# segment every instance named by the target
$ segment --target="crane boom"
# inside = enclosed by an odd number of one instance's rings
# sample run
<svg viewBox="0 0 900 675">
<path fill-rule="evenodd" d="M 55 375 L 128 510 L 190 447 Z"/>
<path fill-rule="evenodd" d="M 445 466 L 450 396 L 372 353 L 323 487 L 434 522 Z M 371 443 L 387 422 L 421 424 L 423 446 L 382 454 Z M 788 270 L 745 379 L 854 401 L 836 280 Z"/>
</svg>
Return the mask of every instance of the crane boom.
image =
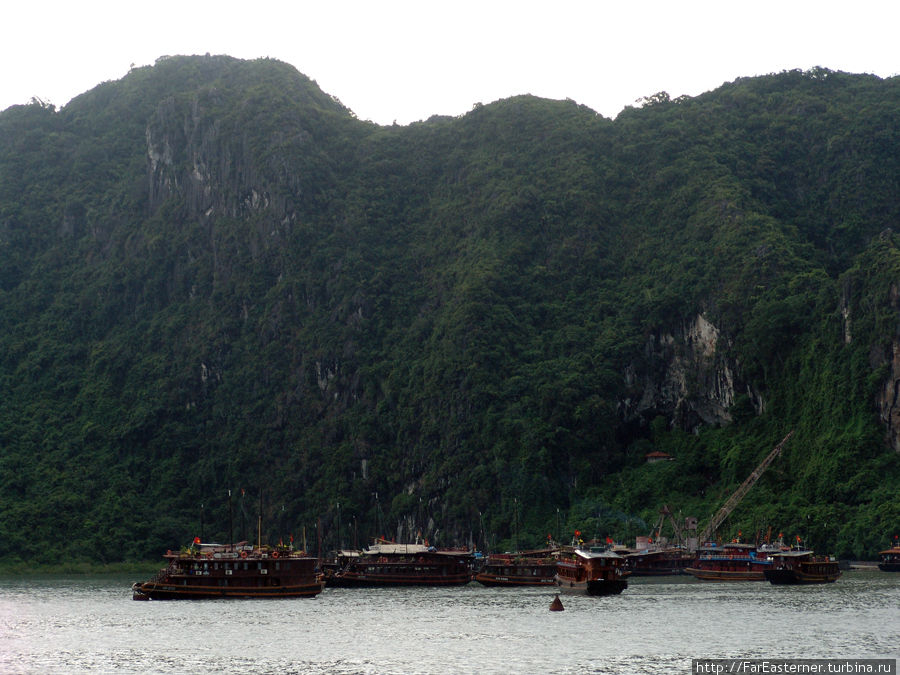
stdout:
<svg viewBox="0 0 900 675">
<path fill-rule="evenodd" d="M 663 505 L 659 513 L 659 518 L 655 527 L 651 534 L 657 542 L 661 539 L 663 526 L 667 517 L 672 526 L 675 538 L 676 545 L 684 545 L 684 536 L 681 528 L 667 505 Z"/>
<path fill-rule="evenodd" d="M 754 470 L 736 491 L 731 496 L 713 517 L 703 531 L 698 539 L 698 544 L 705 542 L 738 504 L 757 481 L 771 463 L 780 453 L 784 445 L 794 433 L 792 429 L 787 435 L 767 456 Z"/>
</svg>

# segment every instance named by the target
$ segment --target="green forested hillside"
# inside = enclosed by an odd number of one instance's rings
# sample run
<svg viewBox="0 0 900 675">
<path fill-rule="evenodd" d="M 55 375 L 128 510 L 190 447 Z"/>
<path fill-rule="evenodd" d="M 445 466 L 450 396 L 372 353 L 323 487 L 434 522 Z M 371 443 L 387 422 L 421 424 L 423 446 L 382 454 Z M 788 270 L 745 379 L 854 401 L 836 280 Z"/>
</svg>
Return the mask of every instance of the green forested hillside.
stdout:
<svg viewBox="0 0 900 675">
<path fill-rule="evenodd" d="M 251 537 L 261 507 L 266 538 L 321 538 L 325 547 L 378 534 L 497 548 L 511 545 L 516 515 L 522 546 L 574 529 L 624 539 L 647 533 L 663 503 L 704 523 L 777 442 L 794 428 L 790 444 L 720 530 L 725 537 L 772 528 L 844 557 L 871 557 L 900 525 L 900 416 L 894 401 L 900 374 L 900 256 L 900 80 L 817 70 L 738 80 L 699 97 L 673 100 L 659 92 L 610 121 L 575 103 L 521 96 L 478 107 L 465 115 L 385 128 L 363 121 L 286 63 L 216 57 L 169 57 L 85 93 L 59 110 L 37 102 L 0 112 L 0 533 L 0 564 L 148 560 L 193 538 L 229 538 L 229 489 L 236 537 Z M 667 451 L 675 461 L 646 464 L 651 450 Z"/>
</svg>

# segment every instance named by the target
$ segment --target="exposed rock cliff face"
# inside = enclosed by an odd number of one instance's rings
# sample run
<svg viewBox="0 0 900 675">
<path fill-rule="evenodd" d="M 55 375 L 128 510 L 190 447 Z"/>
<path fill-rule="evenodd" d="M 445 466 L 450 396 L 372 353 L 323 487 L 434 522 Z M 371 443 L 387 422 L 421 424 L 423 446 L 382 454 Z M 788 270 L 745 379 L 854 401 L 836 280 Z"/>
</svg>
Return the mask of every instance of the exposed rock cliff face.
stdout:
<svg viewBox="0 0 900 675">
<path fill-rule="evenodd" d="M 719 330 L 701 314 L 684 323 L 675 333 L 660 333 L 650 336 L 645 346 L 644 359 L 641 364 L 633 364 L 626 370 L 626 381 L 636 396 L 621 402 L 620 411 L 626 420 L 650 419 L 660 414 L 669 420 L 670 426 L 696 432 L 702 425 L 723 425 L 732 422 L 730 408 L 734 403 L 736 394 L 747 393 L 759 413 L 765 406 L 760 396 L 748 386 L 740 383 L 736 377 L 737 367 L 725 354 Z"/>
<path fill-rule="evenodd" d="M 877 403 L 880 416 L 885 426 L 886 440 L 896 452 L 900 452 L 900 339 L 895 339 L 891 345 L 890 372 L 879 393 Z"/>
<path fill-rule="evenodd" d="M 247 217 L 266 212 L 267 219 L 285 226 L 298 219 L 298 207 L 303 198 L 302 177 L 305 172 L 291 164 L 288 158 L 294 150 L 309 143 L 309 134 L 298 125 L 284 127 L 276 137 L 255 137 L 253 120 L 225 118 L 215 88 L 196 95 L 188 102 L 169 98 L 160 103 L 146 129 L 150 209 L 155 209 L 172 196 L 180 197 L 189 217 L 201 220 L 217 217 Z"/>
<path fill-rule="evenodd" d="M 871 352 L 870 361 L 873 368 L 877 368 L 887 366 L 888 370 L 887 375 L 879 392 L 876 402 L 881 419 L 885 427 L 886 441 L 896 452 L 900 452 L 900 336 L 895 335 L 889 349 L 886 353 L 876 349 Z M 890 288 L 889 299 L 892 308 L 900 315 L 900 287 L 894 283 Z"/>
</svg>

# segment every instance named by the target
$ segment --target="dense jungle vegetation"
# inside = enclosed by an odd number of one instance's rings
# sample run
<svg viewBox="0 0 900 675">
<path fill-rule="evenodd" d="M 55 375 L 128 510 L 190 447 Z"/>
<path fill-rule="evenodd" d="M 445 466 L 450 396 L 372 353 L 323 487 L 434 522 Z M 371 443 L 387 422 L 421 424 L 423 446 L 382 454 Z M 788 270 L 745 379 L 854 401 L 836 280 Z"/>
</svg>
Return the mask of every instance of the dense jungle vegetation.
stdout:
<svg viewBox="0 0 900 675">
<path fill-rule="evenodd" d="M 381 535 L 492 549 L 533 546 L 574 531 L 626 540 L 649 532 L 662 505 L 705 522 L 789 430 L 796 430 L 783 452 L 719 530 L 723 538 L 778 530 L 842 557 L 871 558 L 900 527 L 900 447 L 894 414 L 900 313 L 900 80 L 814 69 L 740 79 L 693 99 L 654 94 L 610 120 L 577 103 L 523 96 L 476 106 L 466 115 L 385 128 L 362 120 L 286 63 L 207 57 L 167 57 L 79 96 L 60 109 L 38 100 L 0 112 L 0 541 L 0 566 L 151 560 L 201 534 L 205 539 L 254 538 L 259 514 L 268 540 L 306 537 L 311 550 Z M 699 346 L 692 326 L 700 319 L 718 338 Z M 646 463 L 650 451 L 666 452 L 673 461 Z"/>
</svg>

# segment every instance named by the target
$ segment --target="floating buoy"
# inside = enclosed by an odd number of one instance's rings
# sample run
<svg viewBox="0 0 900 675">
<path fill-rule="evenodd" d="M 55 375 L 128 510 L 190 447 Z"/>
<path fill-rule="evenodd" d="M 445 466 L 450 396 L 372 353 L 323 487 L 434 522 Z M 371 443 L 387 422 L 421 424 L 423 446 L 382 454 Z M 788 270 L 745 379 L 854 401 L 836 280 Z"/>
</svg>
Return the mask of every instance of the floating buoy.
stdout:
<svg viewBox="0 0 900 675">
<path fill-rule="evenodd" d="M 558 593 L 552 602 L 550 606 L 550 611 L 563 611 L 564 607 L 560 599 Z"/>
</svg>

